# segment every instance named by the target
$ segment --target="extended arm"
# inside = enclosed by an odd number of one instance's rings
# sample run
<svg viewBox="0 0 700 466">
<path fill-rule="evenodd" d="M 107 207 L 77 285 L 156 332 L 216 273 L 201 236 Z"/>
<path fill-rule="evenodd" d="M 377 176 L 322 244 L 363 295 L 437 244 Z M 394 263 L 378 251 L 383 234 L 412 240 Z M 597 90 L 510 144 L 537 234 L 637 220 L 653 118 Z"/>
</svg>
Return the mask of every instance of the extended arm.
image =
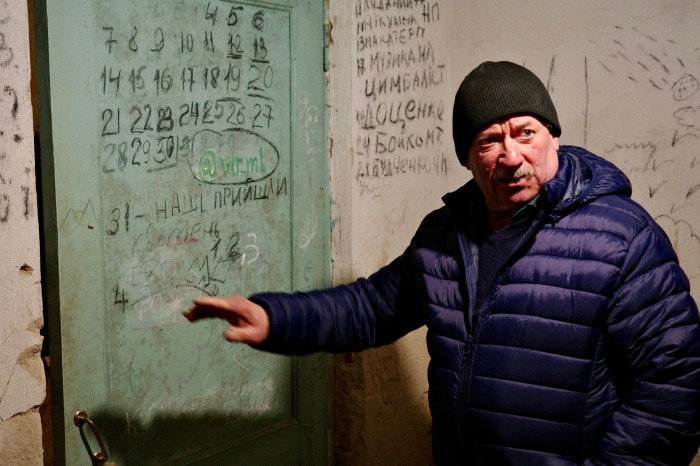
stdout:
<svg viewBox="0 0 700 466">
<path fill-rule="evenodd" d="M 228 321 L 231 326 L 225 332 L 224 337 L 229 341 L 246 343 L 263 350 L 289 354 L 303 354 L 318 351 L 354 351 L 389 343 L 421 325 L 415 311 L 415 301 L 410 298 L 410 287 L 404 281 L 400 257 L 368 278 L 359 279 L 352 283 L 328 289 L 303 293 L 262 293 L 247 299 L 240 296 L 199 298 L 183 315 L 191 321 L 207 318 L 219 318 Z"/>
<path fill-rule="evenodd" d="M 416 312 L 415 300 L 411 300 L 411 291 L 400 265 L 403 259 L 399 258 L 369 277 L 359 279 L 350 284 L 323 290 L 301 293 L 265 293 L 252 296 L 251 300 L 266 309 L 270 320 L 270 338 L 259 349 L 288 354 L 304 354 L 317 351 L 337 352 L 342 351 L 355 351 L 390 343 L 422 324 Z"/>
</svg>

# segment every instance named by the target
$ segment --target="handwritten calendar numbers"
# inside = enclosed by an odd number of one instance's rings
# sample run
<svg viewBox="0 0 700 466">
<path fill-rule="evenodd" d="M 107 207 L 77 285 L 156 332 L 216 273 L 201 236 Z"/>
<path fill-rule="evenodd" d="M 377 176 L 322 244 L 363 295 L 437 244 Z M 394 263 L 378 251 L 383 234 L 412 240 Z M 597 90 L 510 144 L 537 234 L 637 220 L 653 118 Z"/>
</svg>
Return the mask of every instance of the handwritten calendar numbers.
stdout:
<svg viewBox="0 0 700 466">
<path fill-rule="evenodd" d="M 227 20 L 227 26 L 231 27 L 232 26 L 236 26 L 238 22 L 238 12 L 243 10 L 243 6 L 232 6 L 229 11 L 228 17 Z"/>
<path fill-rule="evenodd" d="M 109 215 L 108 226 L 106 233 L 111 236 L 116 235 L 121 230 L 128 232 L 129 230 L 130 208 L 130 204 L 126 202 L 123 211 L 121 207 L 116 207 L 112 209 Z"/>
<path fill-rule="evenodd" d="M 112 53 L 112 47 L 118 42 L 114 37 L 114 28 L 109 26 L 105 26 L 101 29 L 108 34 L 108 38 L 104 41 L 104 43 L 107 49 L 107 53 L 110 54 Z"/>
<path fill-rule="evenodd" d="M 114 294 L 114 298 L 113 305 L 118 306 L 122 313 L 124 312 L 129 301 L 126 296 L 126 291 L 117 284 L 113 289 Z"/>
<path fill-rule="evenodd" d="M 194 49 L 194 37 L 192 33 L 188 32 L 187 33 L 181 32 L 180 35 L 180 53 L 182 54 L 186 53 L 191 54 Z"/>
<path fill-rule="evenodd" d="M 165 36 L 162 28 L 158 27 L 154 32 L 153 37 L 153 44 L 150 50 L 153 52 L 161 52 L 165 46 Z"/>
<path fill-rule="evenodd" d="M 240 99 L 233 98 L 227 99 L 228 107 L 228 115 L 226 121 L 230 124 L 234 126 L 243 126 L 246 120 L 245 113 L 245 106 L 242 105 Z"/>
<path fill-rule="evenodd" d="M 255 111 L 255 115 L 253 119 L 252 128 L 269 128 L 272 120 L 272 106 L 265 104 L 260 104 L 256 103 L 254 106 Z"/>
<path fill-rule="evenodd" d="M 264 63 L 269 62 L 266 60 L 267 56 L 267 47 L 266 49 L 264 38 L 260 37 L 255 39 L 253 44 L 254 50 L 254 61 Z"/>
<path fill-rule="evenodd" d="M 156 139 L 156 148 L 153 159 L 156 163 L 161 164 L 165 163 L 167 160 L 172 158 L 175 150 L 175 142 L 172 135 L 165 137 L 161 137 Z"/>
<path fill-rule="evenodd" d="M 112 96 L 119 99 L 125 91 L 127 98 L 154 96 L 158 97 L 173 93 L 176 97 L 203 91 L 223 91 L 227 95 L 245 90 L 250 91 L 271 91 L 275 84 L 275 70 L 266 58 L 268 51 L 264 48 L 260 48 L 257 53 L 258 58 L 248 65 L 242 67 L 236 61 L 213 66 L 184 66 L 173 70 L 169 67 L 156 67 L 145 65 L 131 68 L 103 67 L 99 75 L 99 92 L 106 97 Z"/>
<path fill-rule="evenodd" d="M 249 91 L 260 92 L 264 92 L 272 88 L 274 81 L 274 73 L 272 67 L 268 65 L 261 68 L 261 66 L 257 64 L 251 64 L 248 70 L 249 72 L 249 78 L 247 84 L 247 88 Z M 261 94 L 250 94 L 252 95 L 261 96 Z"/>
<path fill-rule="evenodd" d="M 204 49 L 209 52 L 214 53 L 216 50 L 213 33 L 211 30 L 209 30 L 204 32 L 204 37 L 203 41 Z"/>
<path fill-rule="evenodd" d="M 138 45 L 136 39 L 138 32 L 138 28 L 134 25 L 131 32 L 131 36 L 128 43 L 129 49 L 130 51 L 134 52 L 138 52 Z"/>
<path fill-rule="evenodd" d="M 175 162 L 179 156 L 187 157 L 186 147 L 178 146 L 180 142 L 180 136 L 171 136 L 137 136 L 127 140 L 123 140 L 104 144 L 100 157 L 103 173 L 112 173 L 116 172 L 125 173 L 131 170 L 139 170 L 154 171 Z M 190 141 L 189 137 L 183 137 L 183 141 Z"/>
<path fill-rule="evenodd" d="M 131 69 L 128 76 L 128 80 L 131 86 L 131 93 L 136 95 L 137 91 L 143 91 L 145 87 L 145 82 L 142 73 L 146 67 L 145 65 L 140 67 L 137 69 Z"/>
<path fill-rule="evenodd" d="M 211 3 L 212 2 L 208 2 L 205 9 L 205 15 L 204 13 L 205 20 L 210 21 L 211 21 L 211 26 L 215 26 L 216 22 L 216 18 L 218 13 L 218 6 L 216 6 L 212 8 Z"/>
<path fill-rule="evenodd" d="M 163 69 L 156 69 L 154 74 L 153 81 L 155 84 L 156 94 L 159 95 L 162 93 L 164 94 L 170 91 L 172 84 L 172 77 L 167 67 Z"/>
<path fill-rule="evenodd" d="M 238 383 L 243 367 L 225 380 L 216 376 L 218 356 L 207 353 L 200 365 L 181 343 L 181 334 L 192 330 L 179 311 L 196 296 L 224 294 L 268 284 L 286 288 L 293 279 L 290 251 L 297 246 L 297 231 L 303 228 L 293 215 L 321 217 L 323 170 L 303 147 L 298 93 L 310 86 L 319 94 L 314 101 L 323 109 L 323 72 L 313 49 L 322 47 L 322 13 L 303 2 L 289 0 L 254 2 L 235 0 L 99 0 L 88 9 L 77 0 L 70 0 L 66 6 L 54 6 L 69 27 L 51 38 L 66 39 L 51 64 L 61 63 L 54 87 L 71 93 L 54 93 L 56 128 L 77 127 L 60 148 L 70 163 L 58 164 L 57 179 L 71 188 L 57 202 L 58 220 L 66 219 L 61 234 L 72 253 L 89 253 L 89 265 L 75 262 L 81 276 L 98 283 L 85 301 L 104 319 L 105 370 L 113 382 L 104 394 L 110 399 L 107 415 L 126 413 L 127 424 L 114 424 L 115 460 L 139 463 L 130 446 L 139 433 L 149 436 L 169 414 L 197 417 L 193 407 L 216 418 L 218 411 L 228 417 L 212 423 L 220 436 L 205 432 L 195 442 L 164 452 L 168 442 L 154 442 L 154 449 L 162 448 L 147 459 L 162 464 L 220 447 L 221 442 L 250 432 L 250 418 L 259 426 L 293 415 L 287 381 L 292 375 L 290 363 L 256 364 L 255 372 L 266 379 L 252 381 L 234 403 L 217 404 L 214 389 L 221 384 Z M 191 378 L 188 366 L 164 371 L 161 357 L 192 362 L 197 373 Z M 208 339 L 219 341 L 218 333 L 199 326 L 195 330 L 204 348 Z M 314 251 L 322 246 L 317 239 L 300 253 L 322 258 Z M 284 269 L 271 270 L 270 263 L 284 259 Z M 138 380 L 134 373 L 146 374 L 151 380 Z M 180 401 L 169 400 L 170 388 Z M 269 409 L 267 397 L 276 405 Z M 298 203 L 302 210 L 291 210 Z"/>
<path fill-rule="evenodd" d="M 266 9 L 208 0 L 190 8 L 191 20 L 171 22 L 166 15 L 158 18 L 156 23 L 131 16 L 103 24 L 98 42 L 102 55 L 96 78 L 102 107 L 99 111 L 100 164 L 102 173 L 110 177 L 127 177 L 138 174 L 151 174 L 191 163 L 193 138 L 199 131 L 210 130 L 221 133 L 232 130 L 246 131 L 265 139 L 275 140 L 280 132 L 280 104 L 289 109 L 286 85 L 282 85 L 287 71 L 277 67 L 287 62 L 279 59 L 288 54 L 288 36 L 277 25 L 286 15 L 272 16 Z"/>
<path fill-rule="evenodd" d="M 264 26 L 264 11 L 262 10 L 258 10 L 253 16 L 252 20 L 252 24 L 255 29 L 259 31 L 262 31 Z"/>
<path fill-rule="evenodd" d="M 119 134 L 120 130 L 120 111 L 118 108 L 115 113 L 114 109 L 109 108 L 102 111 L 102 127 L 101 136 L 106 136 L 115 135 Z"/>
<path fill-rule="evenodd" d="M 182 91 L 192 92 L 195 82 L 195 75 L 193 67 L 187 67 L 183 68 L 181 73 L 180 78 L 182 89 Z"/>
<path fill-rule="evenodd" d="M 110 137 L 134 135 L 164 136 L 178 130 L 192 128 L 241 127 L 253 130 L 262 128 L 270 129 L 275 118 L 276 108 L 270 99 L 261 94 L 259 98 L 247 103 L 246 97 L 224 97 L 216 99 L 197 100 L 171 105 L 134 104 L 127 108 L 106 108 L 101 111 L 101 136 L 108 141 Z M 250 89 L 256 89 L 252 82 Z"/>
<path fill-rule="evenodd" d="M 229 63 L 227 70 L 224 77 L 224 81 L 226 82 L 226 91 L 237 91 L 240 89 L 241 75 L 241 70 L 239 66 Z"/>
<path fill-rule="evenodd" d="M 203 69 L 202 76 L 205 90 L 210 89 L 216 89 L 218 84 L 219 79 L 221 72 L 220 68 L 217 66 L 210 68 L 206 67 Z"/>
<path fill-rule="evenodd" d="M 152 109 L 150 104 L 146 104 L 142 107 L 138 105 L 132 106 L 129 113 L 133 118 L 131 126 L 131 133 L 142 133 L 148 131 L 152 131 L 153 127 L 151 123 L 152 113 Z"/>
<path fill-rule="evenodd" d="M 120 87 L 121 77 L 121 69 L 117 69 L 110 67 L 104 66 L 102 72 L 100 76 L 102 84 L 102 94 L 112 93 L 116 96 L 118 96 Z"/>
<path fill-rule="evenodd" d="M 199 102 L 192 102 L 191 104 L 185 103 L 180 106 L 180 110 L 181 112 L 179 118 L 178 123 L 180 127 L 185 127 L 191 125 L 196 127 L 199 123 Z"/>
<path fill-rule="evenodd" d="M 157 132 L 159 133 L 172 131 L 174 127 L 174 123 L 172 111 L 171 107 L 166 107 L 162 108 L 159 108 L 158 113 Z"/>
<path fill-rule="evenodd" d="M 240 34 L 228 33 L 228 39 L 227 43 L 228 47 L 228 57 L 234 59 L 238 59 L 242 58 L 243 54 L 243 49 L 242 51 L 241 46 L 242 40 Z"/>
<path fill-rule="evenodd" d="M 143 163 L 148 163 L 150 156 L 151 141 L 149 140 L 142 141 L 140 137 L 134 137 L 131 144 L 132 154 L 133 152 L 131 163 L 134 165 L 140 165 Z"/>
</svg>

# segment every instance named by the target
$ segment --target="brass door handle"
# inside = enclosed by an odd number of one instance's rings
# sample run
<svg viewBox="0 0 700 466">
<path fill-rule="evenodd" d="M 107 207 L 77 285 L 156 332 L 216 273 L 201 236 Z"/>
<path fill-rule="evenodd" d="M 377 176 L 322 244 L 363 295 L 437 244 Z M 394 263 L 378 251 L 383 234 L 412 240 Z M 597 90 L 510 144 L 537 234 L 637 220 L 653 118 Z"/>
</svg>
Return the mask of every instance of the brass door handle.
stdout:
<svg viewBox="0 0 700 466">
<path fill-rule="evenodd" d="M 93 453 L 85 440 L 85 445 L 91 458 L 93 466 L 107 466 L 114 463 L 107 463 L 108 459 L 108 454 L 106 448 L 95 423 L 90 419 L 86 411 L 80 410 L 74 414 L 74 424 L 81 430 L 81 434 L 83 434 L 82 428 L 87 423 L 98 443 L 100 449 L 96 452 Z"/>
</svg>

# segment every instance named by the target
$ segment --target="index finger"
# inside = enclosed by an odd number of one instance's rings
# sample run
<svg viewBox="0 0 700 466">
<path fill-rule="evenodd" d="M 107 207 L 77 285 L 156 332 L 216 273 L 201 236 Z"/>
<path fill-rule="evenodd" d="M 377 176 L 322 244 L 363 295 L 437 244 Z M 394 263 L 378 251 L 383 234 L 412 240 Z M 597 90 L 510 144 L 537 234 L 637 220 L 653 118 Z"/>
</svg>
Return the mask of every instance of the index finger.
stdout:
<svg viewBox="0 0 700 466">
<path fill-rule="evenodd" d="M 183 312 L 183 315 L 191 322 L 201 319 L 210 318 L 216 318 L 225 319 L 230 318 L 232 313 L 235 315 L 239 314 L 230 305 L 229 300 L 219 297 L 210 297 L 208 296 L 195 299 L 192 306 Z"/>
</svg>

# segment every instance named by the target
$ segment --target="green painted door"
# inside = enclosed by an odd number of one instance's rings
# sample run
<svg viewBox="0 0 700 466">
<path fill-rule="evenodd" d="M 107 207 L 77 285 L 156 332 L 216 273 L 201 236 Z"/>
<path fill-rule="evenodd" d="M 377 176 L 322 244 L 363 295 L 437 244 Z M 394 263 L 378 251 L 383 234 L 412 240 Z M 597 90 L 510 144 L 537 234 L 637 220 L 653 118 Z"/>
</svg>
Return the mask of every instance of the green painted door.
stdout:
<svg viewBox="0 0 700 466">
<path fill-rule="evenodd" d="M 87 450 L 100 450 L 91 425 L 97 427 L 111 461 L 119 465 L 201 464 L 230 465 L 318 465 L 327 463 L 327 426 L 326 361 L 324 357 L 294 358 L 272 355 L 222 340 L 223 322 L 188 323 L 181 314 L 195 296 L 318 288 L 329 283 L 329 235 L 326 154 L 323 0 L 280 0 L 240 2 L 217 0 L 45 0 L 38 8 L 40 62 L 42 167 L 54 413 L 54 438 L 57 464 L 91 464 Z M 74 413 L 84 409 L 92 422 L 76 427 Z"/>
</svg>

